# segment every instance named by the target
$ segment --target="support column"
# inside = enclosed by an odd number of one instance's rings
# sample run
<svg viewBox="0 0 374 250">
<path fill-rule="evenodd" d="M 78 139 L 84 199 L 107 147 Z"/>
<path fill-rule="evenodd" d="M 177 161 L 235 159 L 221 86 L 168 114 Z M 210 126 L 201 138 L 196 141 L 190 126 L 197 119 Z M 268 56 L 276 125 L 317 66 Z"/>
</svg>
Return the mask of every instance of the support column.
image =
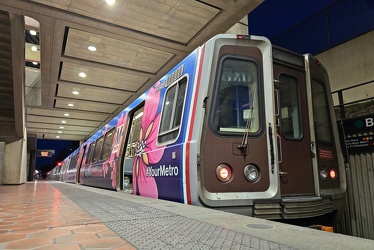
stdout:
<svg viewBox="0 0 374 250">
<path fill-rule="evenodd" d="M 3 173 L 2 184 L 6 185 L 21 184 L 26 183 L 27 169 L 27 147 L 26 138 L 22 138 L 22 139 L 9 143 L 5 145 L 5 149 L 3 169 Z"/>
</svg>

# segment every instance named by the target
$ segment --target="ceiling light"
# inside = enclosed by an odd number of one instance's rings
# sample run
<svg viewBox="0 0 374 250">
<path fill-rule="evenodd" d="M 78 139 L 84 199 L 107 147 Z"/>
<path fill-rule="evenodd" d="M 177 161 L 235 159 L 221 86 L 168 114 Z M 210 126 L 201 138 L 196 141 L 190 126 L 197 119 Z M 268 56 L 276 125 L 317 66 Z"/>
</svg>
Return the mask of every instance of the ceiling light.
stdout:
<svg viewBox="0 0 374 250">
<path fill-rule="evenodd" d="M 92 51 L 96 51 L 96 47 L 94 46 L 88 46 L 88 50 Z"/>
<path fill-rule="evenodd" d="M 38 62 L 32 62 L 33 65 L 38 65 Z"/>
<path fill-rule="evenodd" d="M 34 30 L 30 30 L 29 33 L 34 36 L 38 33 Z"/>
<path fill-rule="evenodd" d="M 62 126 L 60 126 L 60 129 L 64 129 L 64 127 Z"/>
<path fill-rule="evenodd" d="M 69 114 L 67 113 L 65 113 L 64 116 L 69 116 Z"/>
<path fill-rule="evenodd" d="M 79 75 L 79 76 L 83 78 L 87 76 L 86 75 L 84 72 L 80 72 Z"/>
<path fill-rule="evenodd" d="M 73 91 L 71 92 L 75 95 L 78 95 L 80 93 L 77 91 Z"/>
<path fill-rule="evenodd" d="M 60 121 L 65 124 L 67 122 L 64 120 Z"/>
<path fill-rule="evenodd" d="M 34 52 L 36 52 L 38 50 L 37 46 L 33 45 L 35 46 L 31 46 L 31 50 Z"/>
<path fill-rule="evenodd" d="M 106 3 L 110 5 L 113 5 L 115 2 L 115 0 L 105 0 Z"/>
<path fill-rule="evenodd" d="M 58 133 L 62 133 L 62 131 L 58 131 Z"/>
<path fill-rule="evenodd" d="M 73 103 L 69 103 L 68 105 L 69 107 L 73 107 L 75 105 Z"/>
<path fill-rule="evenodd" d="M 56 138 L 60 138 L 60 136 L 56 136 Z"/>
</svg>

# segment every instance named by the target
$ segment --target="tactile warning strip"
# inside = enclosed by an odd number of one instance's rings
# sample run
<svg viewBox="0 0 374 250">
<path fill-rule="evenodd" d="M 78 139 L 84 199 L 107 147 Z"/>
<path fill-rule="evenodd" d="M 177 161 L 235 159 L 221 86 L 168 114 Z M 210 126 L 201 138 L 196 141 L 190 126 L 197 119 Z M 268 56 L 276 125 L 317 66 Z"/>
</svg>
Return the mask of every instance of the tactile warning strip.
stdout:
<svg viewBox="0 0 374 250">
<path fill-rule="evenodd" d="M 74 202 L 80 206 L 97 219 L 102 221 L 110 228 L 127 241 L 139 249 L 195 249 L 209 250 L 218 249 L 293 249 L 293 248 L 273 242 L 237 232 L 196 220 L 150 207 L 88 191 L 83 191 L 79 192 L 74 186 L 58 183 L 53 183 L 53 186 Z"/>
</svg>

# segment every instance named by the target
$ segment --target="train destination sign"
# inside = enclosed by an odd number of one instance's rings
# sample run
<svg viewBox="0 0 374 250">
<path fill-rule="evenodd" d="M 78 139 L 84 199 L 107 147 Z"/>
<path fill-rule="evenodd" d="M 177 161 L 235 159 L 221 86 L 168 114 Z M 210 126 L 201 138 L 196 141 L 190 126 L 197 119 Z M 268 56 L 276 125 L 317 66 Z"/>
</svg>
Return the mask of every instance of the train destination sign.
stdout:
<svg viewBox="0 0 374 250">
<path fill-rule="evenodd" d="M 51 157 L 55 154 L 55 150 L 37 150 L 36 156 L 39 157 Z"/>
</svg>

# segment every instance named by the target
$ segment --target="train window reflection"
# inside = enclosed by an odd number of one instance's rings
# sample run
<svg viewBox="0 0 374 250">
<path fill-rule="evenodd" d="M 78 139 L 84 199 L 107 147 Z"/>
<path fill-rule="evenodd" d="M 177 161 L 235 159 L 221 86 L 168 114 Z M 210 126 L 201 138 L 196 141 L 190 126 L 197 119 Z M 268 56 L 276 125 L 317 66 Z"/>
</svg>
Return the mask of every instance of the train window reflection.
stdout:
<svg viewBox="0 0 374 250">
<path fill-rule="evenodd" d="M 302 135 L 302 131 L 300 115 L 299 94 L 298 85 L 297 80 L 293 77 L 286 75 L 282 74 L 279 79 L 281 83 L 280 84 L 279 92 L 280 96 L 280 106 L 281 130 L 284 137 L 288 139 L 300 139 Z"/>
<path fill-rule="evenodd" d="M 97 140 L 93 156 L 93 160 L 92 161 L 93 163 L 98 161 L 99 159 L 100 154 L 103 143 L 104 137 L 102 136 Z"/>
<path fill-rule="evenodd" d="M 114 136 L 114 128 L 112 129 L 106 133 L 103 146 L 102 153 L 100 159 L 100 160 L 104 160 L 108 159 Z"/>
<path fill-rule="evenodd" d="M 315 80 L 312 80 L 312 91 L 313 109 L 315 124 L 316 136 L 318 141 L 328 143 L 332 143 L 332 129 L 331 131 L 332 126 L 331 122 L 326 90 L 323 84 Z"/>
<path fill-rule="evenodd" d="M 88 151 L 86 163 L 88 164 L 92 163 L 92 157 L 94 150 L 95 146 L 95 142 L 92 142 L 89 147 L 89 150 Z"/>
<path fill-rule="evenodd" d="M 241 133 L 246 132 L 255 133 L 259 131 L 260 125 L 258 99 L 258 83 L 257 66 L 255 62 L 248 60 L 233 58 L 224 59 L 222 64 L 219 84 L 218 89 L 218 93 L 216 105 L 214 112 L 214 127 L 220 132 L 232 132 Z"/>
<path fill-rule="evenodd" d="M 165 99 L 164 101 L 161 121 L 158 139 L 158 143 L 162 144 L 162 143 L 175 141 L 177 138 L 179 133 L 179 129 L 182 117 L 184 103 L 186 91 L 187 83 L 187 77 L 184 77 L 168 89 L 165 95 Z"/>
</svg>

